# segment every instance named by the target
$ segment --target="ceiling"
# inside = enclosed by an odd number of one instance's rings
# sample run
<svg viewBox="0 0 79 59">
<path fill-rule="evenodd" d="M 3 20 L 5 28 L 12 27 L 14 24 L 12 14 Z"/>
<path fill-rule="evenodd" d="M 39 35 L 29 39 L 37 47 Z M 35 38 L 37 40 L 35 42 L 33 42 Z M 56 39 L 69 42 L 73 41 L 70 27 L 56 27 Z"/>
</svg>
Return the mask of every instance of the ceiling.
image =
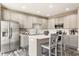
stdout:
<svg viewBox="0 0 79 59">
<path fill-rule="evenodd" d="M 3 3 L 4 6 L 10 9 L 11 9 L 24 12 L 26 13 L 35 14 L 33 15 L 38 15 L 46 17 L 50 17 L 61 13 L 73 10 L 78 8 L 79 7 L 79 3 Z"/>
</svg>

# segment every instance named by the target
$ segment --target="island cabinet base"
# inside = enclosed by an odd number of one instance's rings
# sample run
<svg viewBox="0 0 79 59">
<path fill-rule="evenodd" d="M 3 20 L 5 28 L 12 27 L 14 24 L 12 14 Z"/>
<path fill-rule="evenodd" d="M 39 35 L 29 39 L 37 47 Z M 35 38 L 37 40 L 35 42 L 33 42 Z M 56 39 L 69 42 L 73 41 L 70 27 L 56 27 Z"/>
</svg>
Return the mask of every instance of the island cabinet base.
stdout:
<svg viewBox="0 0 79 59">
<path fill-rule="evenodd" d="M 42 55 L 41 51 L 42 53 L 41 48 L 41 44 L 42 44 L 49 41 L 49 37 L 47 36 L 41 36 L 43 35 L 39 36 L 39 34 L 37 38 L 37 36 L 29 36 L 29 56 L 42 56 Z"/>
</svg>

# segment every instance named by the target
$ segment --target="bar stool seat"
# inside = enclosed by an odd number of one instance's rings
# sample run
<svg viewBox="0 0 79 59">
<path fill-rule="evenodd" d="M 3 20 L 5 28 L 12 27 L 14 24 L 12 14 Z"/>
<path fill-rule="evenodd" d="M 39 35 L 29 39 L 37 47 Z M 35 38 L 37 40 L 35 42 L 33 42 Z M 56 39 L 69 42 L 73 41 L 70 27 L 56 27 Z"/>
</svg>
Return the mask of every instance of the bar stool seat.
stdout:
<svg viewBox="0 0 79 59">
<path fill-rule="evenodd" d="M 55 43 L 49 47 L 49 43 L 46 43 L 40 46 L 47 49 L 51 49 L 50 48 L 52 49 L 56 47 L 57 47 Z"/>
</svg>

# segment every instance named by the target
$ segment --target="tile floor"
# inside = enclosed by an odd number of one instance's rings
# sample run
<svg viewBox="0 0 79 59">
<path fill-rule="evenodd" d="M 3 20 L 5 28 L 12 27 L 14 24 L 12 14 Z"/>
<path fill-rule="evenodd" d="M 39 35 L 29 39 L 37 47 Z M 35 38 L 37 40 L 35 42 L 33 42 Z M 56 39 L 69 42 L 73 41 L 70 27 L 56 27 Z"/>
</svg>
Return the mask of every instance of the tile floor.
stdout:
<svg viewBox="0 0 79 59">
<path fill-rule="evenodd" d="M 1 54 L 0 52 L 0 56 L 28 56 L 28 51 L 25 49 L 20 49 L 18 50 L 9 52 Z"/>
<path fill-rule="evenodd" d="M 28 56 L 28 50 L 26 49 L 18 49 L 20 50 L 12 51 L 7 53 L 1 54 L 0 52 L 0 56 Z M 79 52 L 76 50 L 71 48 L 67 48 L 64 52 L 63 56 L 79 56 Z"/>
</svg>

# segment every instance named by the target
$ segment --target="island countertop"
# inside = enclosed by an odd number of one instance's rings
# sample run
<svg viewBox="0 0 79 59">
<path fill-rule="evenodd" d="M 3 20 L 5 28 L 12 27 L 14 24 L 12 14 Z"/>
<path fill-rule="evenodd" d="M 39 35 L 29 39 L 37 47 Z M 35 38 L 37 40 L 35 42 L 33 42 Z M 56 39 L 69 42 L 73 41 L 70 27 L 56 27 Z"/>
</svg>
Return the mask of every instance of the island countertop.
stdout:
<svg viewBox="0 0 79 59">
<path fill-rule="evenodd" d="M 49 36 L 47 35 L 30 35 L 29 38 L 38 39 L 49 38 Z"/>
</svg>

